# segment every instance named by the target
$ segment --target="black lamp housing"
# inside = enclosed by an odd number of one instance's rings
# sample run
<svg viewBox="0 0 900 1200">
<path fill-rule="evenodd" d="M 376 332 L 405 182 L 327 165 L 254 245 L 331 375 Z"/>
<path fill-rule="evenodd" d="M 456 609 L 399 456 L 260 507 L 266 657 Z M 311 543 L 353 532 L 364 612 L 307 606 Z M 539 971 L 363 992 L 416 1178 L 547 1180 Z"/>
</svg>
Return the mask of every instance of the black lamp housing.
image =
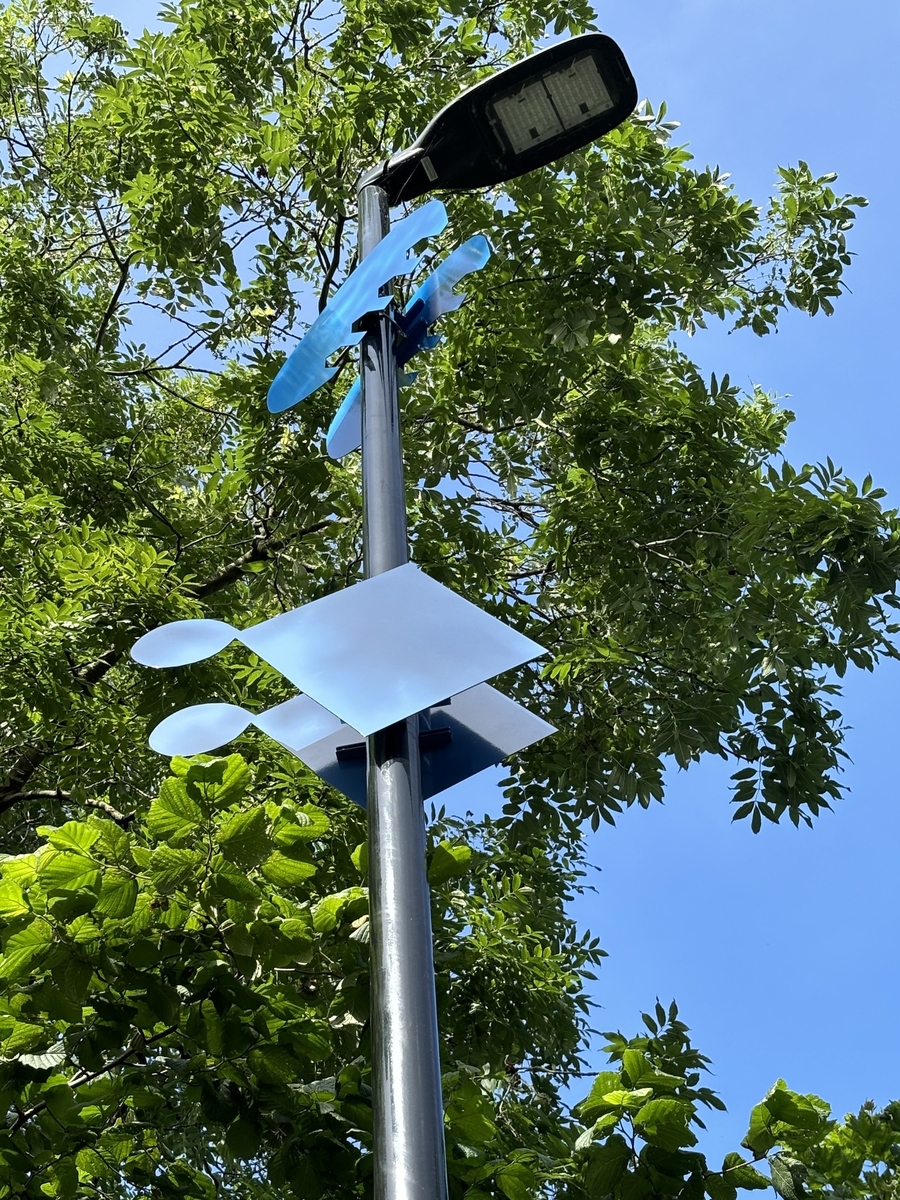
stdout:
<svg viewBox="0 0 900 1200">
<path fill-rule="evenodd" d="M 406 202 L 434 190 L 472 190 L 505 182 L 556 160 L 596 140 L 622 123 L 637 104 L 637 87 L 620 47 L 609 36 L 590 32 L 555 45 L 493 75 L 463 92 L 436 115 L 413 145 L 363 175 L 359 187 L 375 184 L 387 190 L 390 206 Z M 587 97 L 584 87 L 593 87 L 592 101 L 577 96 Z"/>
</svg>

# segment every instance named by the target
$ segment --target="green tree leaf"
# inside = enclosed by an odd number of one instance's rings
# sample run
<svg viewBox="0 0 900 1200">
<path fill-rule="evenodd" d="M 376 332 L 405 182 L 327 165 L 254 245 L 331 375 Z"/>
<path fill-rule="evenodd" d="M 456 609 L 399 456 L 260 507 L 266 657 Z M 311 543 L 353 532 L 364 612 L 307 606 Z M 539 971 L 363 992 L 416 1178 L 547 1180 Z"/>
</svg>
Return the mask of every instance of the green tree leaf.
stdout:
<svg viewBox="0 0 900 1200">
<path fill-rule="evenodd" d="M 707 1176 L 705 1180 L 705 1190 L 712 1200 L 736 1200 L 737 1194 L 737 1183 L 729 1176 L 714 1173 Z"/>
<path fill-rule="evenodd" d="M 193 838 L 203 821 L 203 814 L 199 806 L 188 794 L 187 786 L 183 778 L 176 778 L 165 779 L 161 787 L 159 796 L 151 804 L 147 819 L 147 826 L 152 838 L 178 845 Z"/>
<path fill-rule="evenodd" d="M 617 1072 L 611 1071 L 605 1071 L 597 1074 L 588 1097 L 575 1106 L 574 1113 L 578 1118 L 586 1123 L 591 1122 L 601 1115 L 616 1107 L 605 1100 L 606 1095 L 619 1089 L 622 1081 L 621 1075 Z"/>
<path fill-rule="evenodd" d="M 19 917 L 29 914 L 30 910 L 24 898 L 21 888 L 13 882 L 5 882 L 0 885 L 0 918 L 7 920 L 13 920 Z"/>
<path fill-rule="evenodd" d="M 300 860 L 294 857 L 289 858 L 277 850 L 263 862 L 261 869 L 266 879 L 279 886 L 288 887 L 295 887 L 303 884 L 317 871 L 314 863 Z"/>
<path fill-rule="evenodd" d="M 351 860 L 355 868 L 364 876 L 368 873 L 368 846 L 366 842 L 362 842 L 352 851 Z"/>
<path fill-rule="evenodd" d="M 300 1063 L 286 1047 L 280 1046 L 263 1046 L 251 1051 L 248 1056 L 248 1064 L 262 1083 L 275 1085 L 293 1083 L 302 1077 L 303 1072 Z"/>
<path fill-rule="evenodd" d="M 228 818 L 218 831 L 216 839 L 226 858 L 245 868 L 255 866 L 265 858 L 270 848 L 268 833 L 268 824 L 265 811 L 260 807 L 239 812 Z"/>
<path fill-rule="evenodd" d="M 803 1200 L 806 1194 L 805 1184 L 807 1176 L 807 1170 L 799 1161 L 786 1154 L 778 1153 L 770 1156 L 769 1163 L 772 1185 L 783 1200 Z"/>
<path fill-rule="evenodd" d="M 95 861 L 80 854 L 46 848 L 37 860 L 37 872 L 43 886 L 49 893 L 68 892 L 95 892 L 99 886 L 101 874 Z"/>
<path fill-rule="evenodd" d="M 534 1195 L 535 1179 L 534 1172 L 529 1165 L 520 1161 L 505 1164 L 498 1168 L 494 1176 L 498 1187 L 504 1196 L 511 1200 L 531 1200 Z"/>
<path fill-rule="evenodd" d="M 433 885 L 438 885 L 447 881 L 451 878 L 464 875 L 468 868 L 472 855 L 471 847 L 464 845 L 452 845 L 448 842 L 442 841 L 436 845 L 430 857 L 428 867 L 428 880 Z"/>
<path fill-rule="evenodd" d="M 652 1099 L 638 1110 L 634 1118 L 635 1124 L 640 1130 L 645 1138 L 662 1148 L 674 1150 L 684 1146 L 696 1145 L 696 1135 L 689 1129 L 689 1121 L 693 1111 L 693 1106 L 683 1101 L 669 1098 Z"/>
<path fill-rule="evenodd" d="M 0 961 L 0 980 L 14 982 L 27 977 L 33 964 L 39 960 L 46 961 L 49 947 L 53 939 L 53 930 L 49 923 L 42 919 L 35 919 L 23 929 L 11 935 L 6 941 Z"/>
<path fill-rule="evenodd" d="M 211 863 L 211 874 L 209 878 L 210 889 L 219 899 L 228 899 L 253 903 L 260 900 L 261 894 L 259 889 L 240 868 L 220 854 L 213 856 Z"/>
<path fill-rule="evenodd" d="M 351 887 L 323 899 L 313 908 L 313 926 L 318 933 L 329 932 L 337 927 L 347 916 L 348 912 L 352 918 L 358 917 L 367 909 L 368 895 L 367 889 L 359 887 Z"/>
<path fill-rule="evenodd" d="M 45 1027 L 25 1022 L 15 1022 L 8 1033 L 4 1033 L 0 1041 L 0 1054 L 4 1058 L 12 1058 L 20 1054 L 31 1050 L 45 1042 L 48 1037 L 48 1032 Z"/>
<path fill-rule="evenodd" d="M 172 766 L 179 762 L 179 773 L 185 767 L 183 778 L 188 796 L 208 811 L 227 808 L 244 800 L 251 779 L 248 765 L 240 755 L 234 754 L 225 757 L 190 761 L 173 759 Z"/>
<path fill-rule="evenodd" d="M 628 1169 L 632 1156 L 631 1148 L 620 1134 L 611 1134 L 603 1145 L 592 1147 L 583 1169 L 585 1189 L 589 1197 L 602 1197 L 613 1193 Z"/>
<path fill-rule="evenodd" d="M 729 1152 L 724 1158 L 722 1170 L 722 1174 L 736 1187 L 749 1190 L 766 1190 L 770 1185 L 770 1180 L 735 1152 Z"/>
<path fill-rule="evenodd" d="M 640 1050 L 628 1049 L 623 1053 L 622 1064 L 632 1086 L 637 1087 L 640 1083 L 644 1075 L 652 1070 L 651 1065 L 644 1054 Z"/>
<path fill-rule="evenodd" d="M 173 848 L 165 844 L 160 846 L 153 852 L 149 870 L 150 876 L 157 890 L 163 894 L 168 894 L 176 890 L 199 866 L 201 860 L 199 854 L 189 850 Z"/>
<path fill-rule="evenodd" d="M 111 869 L 103 873 L 99 896 L 93 910 L 114 919 L 120 919 L 130 916 L 134 909 L 138 893 L 138 884 L 134 877 L 119 869 Z"/>
<path fill-rule="evenodd" d="M 245 1117 L 240 1117 L 228 1127 L 225 1137 L 225 1141 L 228 1148 L 236 1157 L 244 1159 L 251 1159 L 255 1157 L 260 1147 L 260 1131 L 254 1123 Z"/>
<path fill-rule="evenodd" d="M 201 1009 L 203 1021 L 205 1027 L 206 1045 L 210 1053 L 219 1056 L 224 1053 L 223 1030 L 222 1021 L 214 1004 L 210 999 L 204 999 L 201 1003 Z"/>
<path fill-rule="evenodd" d="M 292 847 L 322 837 L 329 831 L 331 824 L 326 813 L 315 805 L 307 804 L 298 809 L 293 815 L 295 819 L 279 825 L 274 835 L 274 842 L 283 847 Z"/>
<path fill-rule="evenodd" d="M 49 844 L 60 850 L 70 850 L 80 854 L 86 854 L 95 843 L 99 835 L 99 831 L 77 821 L 68 821 L 61 828 L 47 830 L 46 836 Z"/>
</svg>

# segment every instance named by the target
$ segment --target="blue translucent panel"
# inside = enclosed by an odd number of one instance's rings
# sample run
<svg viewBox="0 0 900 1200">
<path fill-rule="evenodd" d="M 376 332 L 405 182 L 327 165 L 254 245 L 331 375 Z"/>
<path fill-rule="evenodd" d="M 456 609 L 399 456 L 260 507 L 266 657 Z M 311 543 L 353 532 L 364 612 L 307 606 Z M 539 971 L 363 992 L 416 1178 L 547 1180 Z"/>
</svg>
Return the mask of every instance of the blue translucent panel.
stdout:
<svg viewBox="0 0 900 1200">
<path fill-rule="evenodd" d="M 397 366 L 404 366 L 420 349 L 433 349 L 441 339 L 436 335 L 429 335 L 428 330 L 443 313 L 453 311 L 463 303 L 466 294 L 456 294 L 453 289 L 464 276 L 484 266 L 491 252 L 487 238 L 477 234 L 451 252 L 414 293 L 397 324 L 405 336 L 396 351 Z M 357 378 L 334 417 L 326 436 L 326 446 L 330 457 L 337 459 L 360 448 L 362 439 L 361 420 L 361 387 Z"/>
<path fill-rule="evenodd" d="M 156 726 L 150 735 L 149 743 L 152 749 L 163 755 L 188 757 L 219 748 L 243 733 L 251 721 L 252 715 L 236 705 L 225 703 L 207 703 L 188 707 L 172 714 Z"/>
<path fill-rule="evenodd" d="M 362 439 L 361 418 L 361 382 L 358 375 L 336 413 L 326 434 L 326 450 L 333 459 L 338 459 L 355 450 L 360 448 Z"/>
<path fill-rule="evenodd" d="M 191 619 L 168 623 L 153 629 L 138 639 L 131 651 L 132 658 L 143 665 L 161 668 L 189 664 L 211 656 L 222 650 L 238 635 L 238 631 L 225 622 L 212 619 Z"/>
<path fill-rule="evenodd" d="M 249 628 L 238 635 L 244 644 L 334 714 L 366 735 L 484 680 L 545 653 L 539 645 L 407 564 Z"/>
<path fill-rule="evenodd" d="M 346 728 L 338 718 L 306 695 L 299 695 L 254 717 L 253 722 L 255 726 L 294 753 L 340 729 Z"/>
<path fill-rule="evenodd" d="M 424 737 L 420 754 L 423 794 L 426 800 L 499 762 L 536 741 L 554 732 L 554 727 L 485 683 L 452 697 L 450 705 L 431 708 L 420 714 L 420 728 L 427 739 L 429 730 L 437 743 L 430 750 Z M 301 750 L 297 756 L 327 782 L 362 807 L 366 807 L 366 762 L 363 754 L 343 754 L 338 759 L 337 748 L 360 743 L 363 735 L 344 725 L 340 730 Z"/>
<path fill-rule="evenodd" d="M 490 246 L 484 235 L 476 235 L 452 251 L 425 280 L 411 297 L 398 323 L 410 344 L 417 349 L 423 345 L 427 329 L 434 325 L 441 315 L 459 309 L 465 298 L 465 293 L 457 293 L 453 290 L 463 277 L 484 267 L 491 254 Z M 415 349 L 401 358 L 401 362 L 408 361 Z"/>
<path fill-rule="evenodd" d="M 272 413 L 282 411 L 303 400 L 333 376 L 336 369 L 327 365 L 327 360 L 343 346 L 357 344 L 363 335 L 353 330 L 354 323 L 367 313 L 381 310 L 388 304 L 390 297 L 379 292 L 395 276 L 413 271 L 421 260 L 421 256 L 410 255 L 415 244 L 442 231 L 447 223 L 446 211 L 441 201 L 431 200 L 395 224 L 387 236 L 368 254 L 337 291 L 282 367 L 269 389 L 267 406 Z"/>
<path fill-rule="evenodd" d="M 331 458 L 338 459 L 353 451 L 360 449 L 362 440 L 361 382 L 357 376 L 335 415 L 326 434 L 326 449 Z M 398 374 L 398 385 L 411 384 L 417 376 L 415 372 L 410 374 Z M 438 336 L 424 338 L 424 348 L 431 348 L 441 340 Z M 416 350 L 423 348 L 417 345 Z M 405 341 L 402 348 L 406 348 Z"/>
</svg>

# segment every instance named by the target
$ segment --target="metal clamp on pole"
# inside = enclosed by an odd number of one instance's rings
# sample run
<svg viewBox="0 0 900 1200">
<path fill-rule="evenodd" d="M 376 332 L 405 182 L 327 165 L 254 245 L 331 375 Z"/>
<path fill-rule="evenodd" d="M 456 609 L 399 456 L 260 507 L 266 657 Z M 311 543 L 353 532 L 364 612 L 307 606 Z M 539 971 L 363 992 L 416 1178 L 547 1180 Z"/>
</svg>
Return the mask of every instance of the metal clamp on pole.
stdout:
<svg viewBox="0 0 900 1200">
<path fill-rule="evenodd" d="M 367 738 L 367 785 L 371 929 L 374 1142 L 375 1200 L 446 1200 L 447 1188 L 439 1050 L 424 820 L 418 744 L 418 716 L 413 716 Z M 385 312 L 372 315 L 361 345 L 363 520 L 365 570 L 367 579 L 408 562 L 406 513 L 391 305 Z M 359 194 L 359 256 L 361 261 L 388 234 L 390 224 L 387 192 L 375 184 L 363 185 Z"/>
</svg>

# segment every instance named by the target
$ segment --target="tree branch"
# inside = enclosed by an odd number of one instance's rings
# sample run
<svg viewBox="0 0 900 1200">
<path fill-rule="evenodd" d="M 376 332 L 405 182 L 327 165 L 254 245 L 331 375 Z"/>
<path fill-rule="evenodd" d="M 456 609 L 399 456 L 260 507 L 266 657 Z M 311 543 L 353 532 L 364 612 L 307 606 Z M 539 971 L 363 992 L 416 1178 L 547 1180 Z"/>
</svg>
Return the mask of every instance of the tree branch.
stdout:
<svg viewBox="0 0 900 1200">
<path fill-rule="evenodd" d="M 102 1064 L 100 1068 L 92 1071 L 84 1071 L 74 1076 L 69 1082 L 69 1087 L 74 1088 L 90 1082 L 116 1067 L 124 1064 L 135 1054 L 141 1052 L 147 1047 L 178 1031 L 180 1025 L 176 1024 L 149 1038 L 140 1037 L 125 1051 L 113 1059 Z M 47 1101 L 41 1101 L 22 1111 L 9 1131 L 14 1134 L 47 1107 Z"/>
<path fill-rule="evenodd" d="M 101 348 L 103 340 L 121 296 L 126 286 L 130 269 L 131 257 L 127 256 L 119 265 L 119 278 L 115 289 L 103 315 L 95 339 L 95 348 L 98 352 Z"/>
<path fill-rule="evenodd" d="M 61 803 L 71 804 L 73 800 L 71 793 L 65 792 L 60 789 L 41 789 L 19 792 L 7 795 L 0 802 L 0 814 L 17 803 L 39 800 L 55 800 Z M 134 818 L 134 814 L 124 814 L 106 801 L 96 798 L 88 797 L 81 802 L 86 806 L 102 812 L 116 822 L 124 826 L 131 822 Z"/>
<path fill-rule="evenodd" d="M 7 777 L 6 783 L 1 790 L 3 794 L 19 791 L 28 781 L 43 760 L 44 752 L 40 747 L 32 746 L 22 752 Z"/>
<path fill-rule="evenodd" d="M 332 520 L 321 520 L 285 538 L 268 537 L 256 538 L 247 552 L 222 567 L 206 580 L 189 585 L 185 590 L 193 599 L 202 600 L 226 588 L 241 578 L 246 568 L 253 563 L 266 561 L 291 542 L 318 532 L 332 524 Z M 0 813 L 10 806 L 10 796 L 19 796 L 29 780 L 52 752 L 52 748 L 46 744 L 39 744 L 24 750 L 0 790 Z M 75 679 L 80 685 L 95 685 L 126 653 L 125 647 L 111 647 L 95 659 L 76 670 Z"/>
<path fill-rule="evenodd" d="M 319 313 L 323 311 L 327 304 L 329 293 L 340 262 L 343 232 L 346 221 L 346 215 L 342 213 L 337 216 L 333 248 L 333 252 L 324 278 L 321 292 L 318 303 Z"/>
</svg>

